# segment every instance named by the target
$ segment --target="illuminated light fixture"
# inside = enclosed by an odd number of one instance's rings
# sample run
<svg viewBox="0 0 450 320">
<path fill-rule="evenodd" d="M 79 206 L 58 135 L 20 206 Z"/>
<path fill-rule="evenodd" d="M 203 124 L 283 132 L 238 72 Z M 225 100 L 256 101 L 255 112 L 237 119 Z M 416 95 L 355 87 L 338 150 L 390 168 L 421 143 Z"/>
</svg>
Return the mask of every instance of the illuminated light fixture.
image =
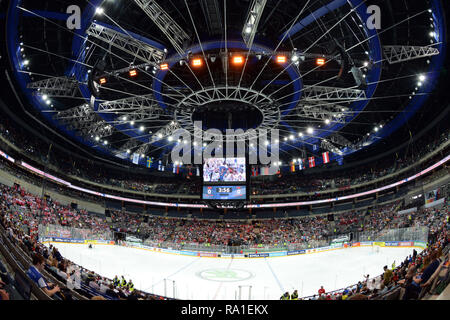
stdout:
<svg viewBox="0 0 450 320">
<path fill-rule="evenodd" d="M 426 80 L 426 77 L 424 75 L 420 75 L 419 78 L 420 81 L 422 82 Z"/>
<path fill-rule="evenodd" d="M 294 135 L 290 135 L 289 138 L 290 140 L 294 140 Z"/>
<path fill-rule="evenodd" d="M 243 56 L 237 55 L 239 56 L 234 56 L 232 60 L 232 63 L 236 65 L 242 65 L 244 63 L 244 59 Z"/>
<path fill-rule="evenodd" d="M 99 83 L 102 85 L 107 83 L 107 79 L 103 77 L 104 78 L 100 78 L 99 81 Z"/>
<path fill-rule="evenodd" d="M 307 133 L 309 134 L 313 134 L 314 132 L 313 128 L 309 127 L 307 129 Z"/>
<path fill-rule="evenodd" d="M 330 120 L 328 119 L 326 119 L 325 122 L 325 124 L 330 124 Z"/>
<path fill-rule="evenodd" d="M 192 60 L 192 66 L 195 67 L 201 67 L 203 64 L 203 60 L 199 58 L 196 58 Z"/>
<path fill-rule="evenodd" d="M 286 137 L 285 136 L 284 141 L 287 141 L 289 139 Z"/>
<path fill-rule="evenodd" d="M 269 141 L 265 141 L 265 145 L 268 146 L 269 145 Z"/>
<path fill-rule="evenodd" d="M 286 56 L 282 55 L 278 55 L 276 58 L 277 63 L 278 63 L 282 64 L 287 62 L 287 60 Z"/>
<path fill-rule="evenodd" d="M 316 65 L 321 66 L 325 65 L 326 60 L 323 58 L 317 58 L 316 61 Z"/>
<path fill-rule="evenodd" d="M 291 59 L 293 62 L 297 62 L 299 59 L 300 58 L 296 55 L 293 55 Z"/>
<path fill-rule="evenodd" d="M 378 132 L 379 128 L 377 127 L 375 127 L 374 130 L 376 132 Z"/>
<path fill-rule="evenodd" d="M 95 138 L 95 141 L 99 141 L 100 139 L 99 135 L 98 137 L 97 135 Z"/>
<path fill-rule="evenodd" d="M 303 133 L 301 132 L 299 132 L 298 135 L 299 137 L 303 137 Z"/>
<path fill-rule="evenodd" d="M 145 128 L 143 127 L 145 126 L 141 126 L 140 129 L 141 132 L 143 132 Z"/>
<path fill-rule="evenodd" d="M 277 140 L 276 138 L 275 143 L 278 144 L 279 142 L 278 138 Z"/>
<path fill-rule="evenodd" d="M 26 66 L 29 65 L 29 60 L 26 60 L 22 63 Z"/>
<path fill-rule="evenodd" d="M 250 34 L 252 30 L 251 26 L 247 26 L 245 30 L 245 33 Z"/>
<path fill-rule="evenodd" d="M 193 144 L 195 146 L 197 146 L 197 142 L 194 141 Z"/>
<path fill-rule="evenodd" d="M 130 148 L 129 150 L 128 148 L 127 153 L 130 154 L 131 152 Z"/>
<path fill-rule="evenodd" d="M 47 100 L 46 103 L 48 105 L 50 105 L 51 101 L 49 100 Z"/>
<path fill-rule="evenodd" d="M 161 70 L 168 70 L 169 67 L 168 64 L 161 64 L 160 67 Z"/>
<path fill-rule="evenodd" d="M 131 121 L 130 124 L 133 125 L 135 124 L 135 121 Z"/>
<path fill-rule="evenodd" d="M 104 145 L 107 145 L 108 143 L 108 141 L 106 139 L 104 142 Z"/>
<path fill-rule="evenodd" d="M 163 136 L 161 133 L 157 135 L 160 140 Z"/>
<path fill-rule="evenodd" d="M 170 142 L 173 141 L 173 137 L 169 136 L 171 137 L 168 137 L 168 141 Z"/>
<path fill-rule="evenodd" d="M 48 95 L 44 94 L 42 97 L 43 100 L 47 100 L 48 99 Z"/>
<path fill-rule="evenodd" d="M 130 78 L 131 77 L 135 77 L 139 74 L 138 73 L 136 69 L 133 69 L 129 71 Z"/>
<path fill-rule="evenodd" d="M 97 8 L 96 9 L 96 14 L 102 15 L 104 13 L 104 9 L 100 7 L 99 7 Z"/>
</svg>

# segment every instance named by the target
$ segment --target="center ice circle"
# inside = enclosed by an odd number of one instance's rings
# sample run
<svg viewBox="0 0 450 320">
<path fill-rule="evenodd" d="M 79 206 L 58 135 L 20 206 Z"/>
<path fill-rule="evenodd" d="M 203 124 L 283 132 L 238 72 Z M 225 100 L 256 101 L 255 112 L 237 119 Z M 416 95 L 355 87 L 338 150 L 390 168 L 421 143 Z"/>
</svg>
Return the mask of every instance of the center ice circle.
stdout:
<svg viewBox="0 0 450 320">
<path fill-rule="evenodd" d="M 251 272 L 245 270 L 235 269 L 208 269 L 196 273 L 197 276 L 205 280 L 221 282 L 235 282 L 248 280 L 254 276 Z"/>
</svg>

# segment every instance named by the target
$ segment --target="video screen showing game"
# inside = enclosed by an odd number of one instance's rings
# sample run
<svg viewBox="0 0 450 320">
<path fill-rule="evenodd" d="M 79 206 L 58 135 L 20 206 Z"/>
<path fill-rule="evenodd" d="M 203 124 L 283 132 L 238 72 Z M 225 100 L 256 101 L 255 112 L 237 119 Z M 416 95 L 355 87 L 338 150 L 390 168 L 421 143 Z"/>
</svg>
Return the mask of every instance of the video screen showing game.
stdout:
<svg viewBox="0 0 450 320">
<path fill-rule="evenodd" d="M 245 183 L 246 181 L 246 158 L 208 158 L 210 159 L 205 159 L 203 169 L 203 181 L 210 183 L 218 183 L 227 182 L 240 183 L 238 182 Z"/>
</svg>

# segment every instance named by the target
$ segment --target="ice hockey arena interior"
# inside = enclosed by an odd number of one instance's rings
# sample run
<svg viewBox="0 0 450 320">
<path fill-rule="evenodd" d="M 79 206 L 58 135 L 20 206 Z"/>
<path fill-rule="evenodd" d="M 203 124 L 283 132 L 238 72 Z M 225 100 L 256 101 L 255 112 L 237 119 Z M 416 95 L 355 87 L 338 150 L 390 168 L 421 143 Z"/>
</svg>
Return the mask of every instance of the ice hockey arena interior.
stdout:
<svg viewBox="0 0 450 320">
<path fill-rule="evenodd" d="M 281 304 L 319 303 L 312 300 L 424 301 L 450 300 L 449 254 L 450 138 L 450 83 L 447 24 L 449 0 L 18 0 L 0 0 L 0 311 L 5 300 L 26 301 L 151 300 L 153 304 L 190 303 L 185 314 L 208 314 L 209 309 L 196 309 L 194 303 L 213 303 L 224 300 L 238 303 L 253 301 Z M 256 305 L 243 311 L 265 312 Z"/>
</svg>

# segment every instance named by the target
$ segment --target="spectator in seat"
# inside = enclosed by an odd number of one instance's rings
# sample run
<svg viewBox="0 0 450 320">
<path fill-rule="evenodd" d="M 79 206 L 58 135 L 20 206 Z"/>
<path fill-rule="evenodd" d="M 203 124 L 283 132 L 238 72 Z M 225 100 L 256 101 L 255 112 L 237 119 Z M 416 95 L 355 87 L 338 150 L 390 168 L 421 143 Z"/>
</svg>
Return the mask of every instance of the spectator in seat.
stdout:
<svg viewBox="0 0 450 320">
<path fill-rule="evenodd" d="M 406 285 L 405 289 L 405 293 L 403 297 L 403 300 L 417 300 L 419 296 L 422 289 L 419 284 L 423 281 L 422 280 L 420 275 L 416 275 L 409 284 Z"/>
<path fill-rule="evenodd" d="M 5 282 L 2 281 L 0 277 L 0 301 L 5 300 L 9 300 L 9 296 L 8 292 L 4 289 L 5 284 L 6 286 Z"/>
<path fill-rule="evenodd" d="M 440 261 L 438 255 L 438 251 L 436 250 L 431 253 L 430 261 L 431 260 L 430 264 L 427 267 L 423 272 L 421 276 L 422 282 L 421 281 L 422 285 L 420 286 L 424 287 L 426 285 L 424 285 L 429 279 L 440 265 Z"/>
<path fill-rule="evenodd" d="M 47 283 L 41 273 L 44 269 L 45 265 L 45 259 L 39 254 L 34 254 L 32 261 L 32 266 L 28 269 L 27 274 L 50 298 L 56 293 L 60 291 L 60 288 L 50 283 Z"/>
<path fill-rule="evenodd" d="M 393 274 L 392 270 L 388 269 L 388 267 L 386 266 L 383 267 L 384 271 L 383 282 L 384 286 L 388 286 L 391 281 Z"/>
<path fill-rule="evenodd" d="M 320 296 L 324 294 L 325 294 L 325 290 L 322 285 L 318 291 L 319 296 Z"/>
</svg>

